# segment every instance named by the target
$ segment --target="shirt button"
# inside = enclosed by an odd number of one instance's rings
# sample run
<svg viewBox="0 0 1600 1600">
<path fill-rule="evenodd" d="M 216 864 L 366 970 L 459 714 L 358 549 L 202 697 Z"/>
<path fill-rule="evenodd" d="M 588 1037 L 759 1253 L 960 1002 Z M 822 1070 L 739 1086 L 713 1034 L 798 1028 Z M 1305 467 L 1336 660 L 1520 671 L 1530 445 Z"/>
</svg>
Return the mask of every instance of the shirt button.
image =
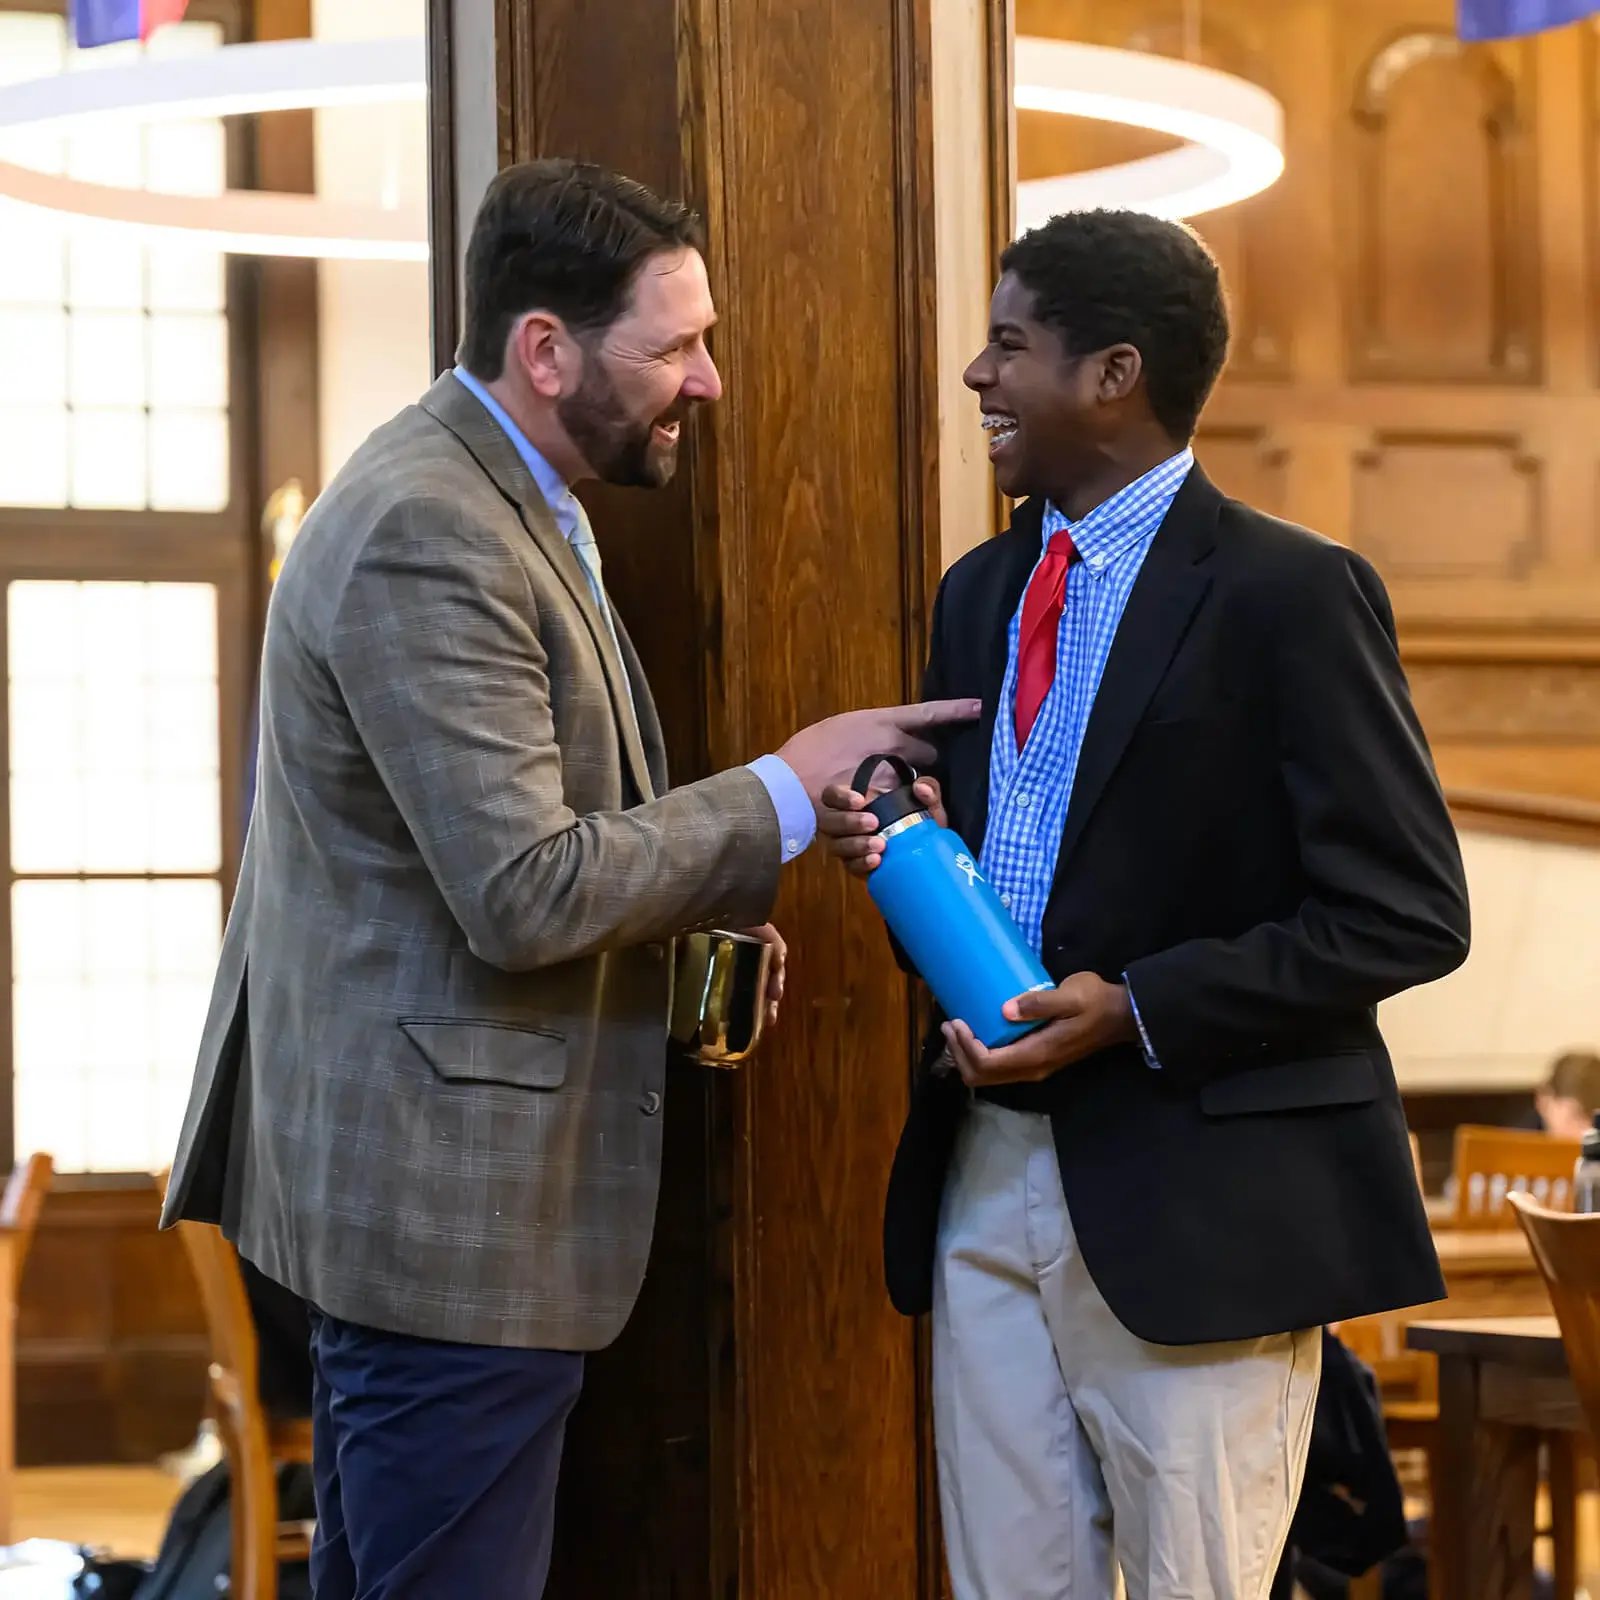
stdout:
<svg viewBox="0 0 1600 1600">
<path fill-rule="evenodd" d="M 652 1090 L 645 1093 L 640 1103 L 640 1111 L 647 1116 L 654 1116 L 660 1112 L 662 1105 L 662 1099 L 659 1093 Z"/>
<path fill-rule="evenodd" d="M 786 850 L 789 855 L 797 855 L 800 851 L 800 845 L 798 839 L 791 838 L 786 841 Z"/>
<path fill-rule="evenodd" d="M 1019 792 L 1015 796 L 1015 803 L 1018 807 L 1026 809 L 1031 803 L 1031 796 L 1030 792 L 1024 790 Z"/>
<path fill-rule="evenodd" d="M 1009 892 L 1004 892 L 1000 897 L 1003 905 L 1008 909 L 1012 906 L 1012 897 Z"/>
</svg>

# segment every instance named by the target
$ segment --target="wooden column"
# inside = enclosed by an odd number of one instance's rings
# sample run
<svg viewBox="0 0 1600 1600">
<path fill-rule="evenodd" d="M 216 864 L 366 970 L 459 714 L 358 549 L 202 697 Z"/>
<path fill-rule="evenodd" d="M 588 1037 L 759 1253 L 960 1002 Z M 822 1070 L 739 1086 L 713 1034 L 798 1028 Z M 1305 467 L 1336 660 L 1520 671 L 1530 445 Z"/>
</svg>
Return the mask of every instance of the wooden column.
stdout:
<svg viewBox="0 0 1600 1600">
<path fill-rule="evenodd" d="M 771 751 L 796 727 L 845 708 L 912 698 L 921 669 L 928 602 L 940 569 L 931 0 L 502 0 L 493 8 L 434 0 L 430 20 L 435 78 L 436 364 L 445 365 L 455 342 L 453 261 L 481 180 L 491 40 L 497 162 L 557 153 L 598 160 L 693 201 L 707 219 L 711 274 L 722 317 L 713 342 L 728 394 L 696 427 L 678 481 L 665 492 L 587 491 L 613 596 L 642 650 L 664 716 L 676 777 L 688 778 Z M 940 1592 L 919 1331 L 892 1313 L 881 1285 L 880 1201 L 906 1100 L 914 1040 L 911 1000 L 868 900 L 820 859 L 789 868 L 777 916 L 793 952 L 786 1018 L 749 1069 L 727 1075 L 678 1065 L 668 1093 L 666 1166 L 654 1254 L 642 1303 L 618 1346 L 596 1358 L 568 1441 L 552 1596 L 906 1600 Z"/>
</svg>

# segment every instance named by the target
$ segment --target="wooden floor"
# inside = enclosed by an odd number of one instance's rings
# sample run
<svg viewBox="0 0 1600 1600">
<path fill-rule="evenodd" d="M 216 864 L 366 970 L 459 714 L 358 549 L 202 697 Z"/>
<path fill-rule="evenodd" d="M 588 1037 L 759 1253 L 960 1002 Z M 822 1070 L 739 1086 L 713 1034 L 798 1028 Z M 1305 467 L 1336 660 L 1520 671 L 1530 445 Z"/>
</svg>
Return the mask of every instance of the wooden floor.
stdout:
<svg viewBox="0 0 1600 1600">
<path fill-rule="evenodd" d="M 149 1559 L 155 1554 L 181 1486 L 176 1478 L 155 1466 L 105 1466 L 20 1469 L 16 1477 L 14 1540 L 42 1538 L 97 1548 L 128 1559 Z M 1593 1576 L 1600 1567 L 1600 1508 L 1594 1496 L 1584 1495 L 1579 1506 L 1580 1571 L 1589 1575 L 1587 1593 L 1600 1598 L 1600 1581 Z M 1548 1570 L 1549 1553 L 1546 1541 L 1541 1541 L 1541 1564 Z M 1542 1526 L 1549 1510 L 1541 1494 L 1540 1515 Z"/>
<path fill-rule="evenodd" d="M 43 1538 L 88 1546 L 130 1559 L 148 1559 L 155 1554 L 174 1503 L 182 1489 L 178 1480 L 154 1466 L 107 1466 L 19 1469 L 16 1478 L 13 1539 Z"/>
</svg>

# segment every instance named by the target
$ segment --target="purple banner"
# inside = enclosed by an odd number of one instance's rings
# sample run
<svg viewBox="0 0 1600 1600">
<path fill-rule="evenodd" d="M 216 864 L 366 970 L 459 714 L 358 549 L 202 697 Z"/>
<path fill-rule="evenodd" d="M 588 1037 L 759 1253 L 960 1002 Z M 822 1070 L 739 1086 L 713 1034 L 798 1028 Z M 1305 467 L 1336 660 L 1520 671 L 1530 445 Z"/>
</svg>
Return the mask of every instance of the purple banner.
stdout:
<svg viewBox="0 0 1600 1600">
<path fill-rule="evenodd" d="M 1525 35 L 1564 26 L 1600 11 L 1600 0 L 1458 0 L 1458 34 L 1463 40 L 1476 41 Z"/>
<path fill-rule="evenodd" d="M 69 11 L 73 39 L 78 48 L 89 48 L 139 38 L 141 30 L 142 0 L 71 0 Z"/>
</svg>

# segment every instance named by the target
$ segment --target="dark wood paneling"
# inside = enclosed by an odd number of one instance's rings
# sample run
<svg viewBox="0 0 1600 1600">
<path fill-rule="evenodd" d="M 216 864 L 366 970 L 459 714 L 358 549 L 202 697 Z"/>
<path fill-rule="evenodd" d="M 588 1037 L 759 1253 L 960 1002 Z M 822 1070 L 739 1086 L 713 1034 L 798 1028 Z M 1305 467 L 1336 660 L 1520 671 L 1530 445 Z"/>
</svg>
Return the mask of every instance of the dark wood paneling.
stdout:
<svg viewBox="0 0 1600 1600">
<path fill-rule="evenodd" d="M 115 1186 L 59 1178 L 45 1206 L 22 1279 L 17 1344 L 18 1460 L 23 1465 L 110 1461 L 146 1461 L 188 1443 L 203 1412 L 207 1358 L 202 1311 L 177 1235 L 157 1233 L 158 1199 L 153 1182 L 132 1180 Z"/>
<path fill-rule="evenodd" d="M 743 418 L 737 471 L 744 493 L 737 531 L 746 548 L 746 723 L 757 747 L 770 747 L 795 726 L 840 709 L 902 697 L 908 686 L 906 640 L 921 644 L 920 617 L 909 610 L 925 574 L 924 530 L 907 513 L 926 504 L 922 457 L 904 435 L 905 409 L 924 405 L 923 372 L 905 365 L 901 323 L 923 290 L 900 205 L 914 203 L 901 148 L 916 110 L 895 92 L 918 47 L 910 9 L 885 0 L 815 0 L 805 7 L 741 0 L 723 7 L 725 225 L 734 244 L 725 292 L 748 361 L 731 401 Z M 791 931 L 793 996 L 782 1039 L 749 1077 L 751 1130 L 738 1304 L 750 1450 L 746 1528 L 756 1592 L 777 1596 L 914 1594 L 918 1563 L 914 1339 L 883 1303 L 877 1221 L 889 1155 L 903 1114 L 910 1043 L 906 994 L 870 908 L 841 876 L 813 860 L 788 874 L 779 918 Z"/>
<path fill-rule="evenodd" d="M 1223 262 L 1236 315 L 1231 362 L 1207 414 L 1201 453 L 1230 491 L 1363 551 L 1387 581 L 1409 663 L 1420 635 L 1469 647 L 1417 673 L 1422 716 L 1446 785 L 1526 798 L 1529 831 L 1563 828 L 1562 803 L 1600 799 L 1600 732 L 1544 723 L 1549 712 L 1596 704 L 1591 670 L 1600 633 L 1600 296 L 1600 22 L 1485 44 L 1462 45 L 1445 0 L 1204 0 L 1016 0 L 1021 31 L 1185 54 L 1184 22 L 1197 24 L 1201 58 L 1268 88 L 1284 103 L 1286 171 L 1264 194 L 1194 219 Z M 1031 178 L 1135 152 L 1144 138 L 1082 119 L 1030 114 L 1019 128 L 1019 174 Z M 1434 705 L 1474 708 L 1475 729 L 1458 732 L 1434 720 Z M 1550 672 L 1523 670 L 1530 644 L 1542 647 Z"/>
<path fill-rule="evenodd" d="M 448 4 L 429 3 L 426 17 L 429 151 L 428 220 L 430 247 L 434 260 L 448 265 L 430 272 L 430 347 L 434 373 L 441 373 L 451 364 L 458 337 L 458 278 L 453 266 L 465 244 L 458 238 L 456 168 L 450 157 L 451 133 L 455 109 L 453 66 L 452 10 Z"/>
<path fill-rule="evenodd" d="M 723 319 L 713 341 L 728 397 L 694 429 L 680 482 L 655 496 L 586 489 L 615 602 L 638 642 L 663 712 L 676 776 L 685 778 L 773 749 L 800 724 L 848 707 L 906 697 L 922 656 L 925 602 L 937 569 L 926 0 L 689 0 L 647 8 L 622 0 L 537 0 L 496 10 L 501 157 L 568 154 L 605 162 L 694 201 L 707 216 L 712 277 Z M 785 1023 L 746 1072 L 673 1071 L 661 1213 L 644 1297 L 621 1342 L 592 1359 L 564 1465 L 553 1596 L 885 1597 L 935 1594 L 915 1330 L 890 1312 L 880 1281 L 881 1194 L 905 1102 L 912 1037 L 910 1002 L 867 901 L 813 860 L 787 873 L 778 917 L 790 939 L 793 968 Z M 430 25 L 449 19 L 447 0 L 435 0 Z"/>
</svg>

